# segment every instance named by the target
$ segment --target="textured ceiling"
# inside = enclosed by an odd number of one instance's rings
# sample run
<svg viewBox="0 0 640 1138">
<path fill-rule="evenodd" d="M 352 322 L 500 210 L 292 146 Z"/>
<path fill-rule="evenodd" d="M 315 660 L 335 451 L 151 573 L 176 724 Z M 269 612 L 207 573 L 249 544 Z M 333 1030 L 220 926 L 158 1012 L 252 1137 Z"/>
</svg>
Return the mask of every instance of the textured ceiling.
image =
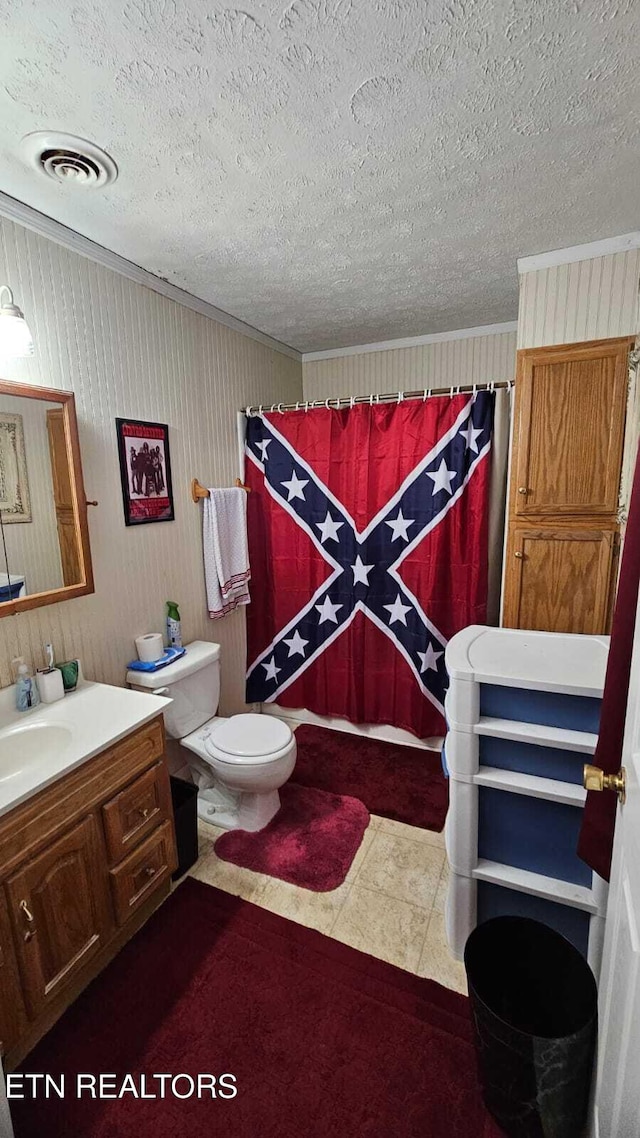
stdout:
<svg viewBox="0 0 640 1138">
<path fill-rule="evenodd" d="M 514 319 L 517 307 L 515 257 L 640 229 L 639 168 L 640 108 L 640 2 L 634 0 L 404 0 L 247 0 L 242 10 L 200 0 L 0 0 L 0 189 L 290 345 L 305 351 Z M 94 192 L 59 186 L 31 172 L 18 156 L 21 136 L 36 129 L 59 129 L 92 139 L 111 153 L 121 169 L 115 185 Z"/>
</svg>

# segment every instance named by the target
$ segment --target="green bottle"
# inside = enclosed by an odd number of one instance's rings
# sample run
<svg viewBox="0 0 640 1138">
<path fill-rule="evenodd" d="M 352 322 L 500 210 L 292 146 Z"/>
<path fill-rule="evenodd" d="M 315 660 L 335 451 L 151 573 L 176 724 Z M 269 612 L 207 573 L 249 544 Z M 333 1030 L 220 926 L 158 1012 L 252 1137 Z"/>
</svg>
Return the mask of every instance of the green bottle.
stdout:
<svg viewBox="0 0 640 1138">
<path fill-rule="evenodd" d="M 181 626 L 179 610 L 176 602 L 167 601 L 167 624 L 168 646 L 175 648 L 182 648 Z"/>
</svg>

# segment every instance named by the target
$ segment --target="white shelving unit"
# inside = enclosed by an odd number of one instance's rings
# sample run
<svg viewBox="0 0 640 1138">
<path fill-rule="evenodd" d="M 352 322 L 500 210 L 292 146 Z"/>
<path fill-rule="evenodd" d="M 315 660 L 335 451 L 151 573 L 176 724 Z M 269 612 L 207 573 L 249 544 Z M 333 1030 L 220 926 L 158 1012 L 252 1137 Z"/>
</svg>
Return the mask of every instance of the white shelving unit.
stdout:
<svg viewBox="0 0 640 1138">
<path fill-rule="evenodd" d="M 451 683 L 446 700 L 448 731 L 444 750 L 450 777 L 450 807 L 444 834 L 452 871 L 446 909 L 447 934 L 453 955 L 461 959 L 467 937 L 479 921 L 504 913 L 531 915 L 557 928 L 584 952 L 597 975 L 602 950 L 607 884 L 576 857 L 575 848 L 586 793 L 582 786 L 582 766 L 594 754 L 609 638 L 470 626 L 452 638 L 445 654 Z"/>
</svg>

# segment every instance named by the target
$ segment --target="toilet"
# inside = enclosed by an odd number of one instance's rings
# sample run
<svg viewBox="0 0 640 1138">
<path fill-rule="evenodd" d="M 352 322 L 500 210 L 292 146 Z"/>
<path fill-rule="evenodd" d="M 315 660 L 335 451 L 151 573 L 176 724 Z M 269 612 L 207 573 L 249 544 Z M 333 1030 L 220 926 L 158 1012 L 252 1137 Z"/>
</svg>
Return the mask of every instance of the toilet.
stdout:
<svg viewBox="0 0 640 1138">
<path fill-rule="evenodd" d="M 188 762 L 195 782 L 198 786 L 198 814 L 205 821 L 226 829 L 262 830 L 280 808 L 279 789 L 292 774 L 296 759 L 295 736 L 286 723 L 274 716 L 250 713 L 223 718 L 217 716 L 220 687 L 220 645 L 211 642 L 195 641 L 186 646 L 186 655 L 155 673 L 127 671 L 127 683 L 134 689 L 167 696 L 173 701 L 163 714 L 167 736 L 179 741 L 189 751 Z"/>
</svg>

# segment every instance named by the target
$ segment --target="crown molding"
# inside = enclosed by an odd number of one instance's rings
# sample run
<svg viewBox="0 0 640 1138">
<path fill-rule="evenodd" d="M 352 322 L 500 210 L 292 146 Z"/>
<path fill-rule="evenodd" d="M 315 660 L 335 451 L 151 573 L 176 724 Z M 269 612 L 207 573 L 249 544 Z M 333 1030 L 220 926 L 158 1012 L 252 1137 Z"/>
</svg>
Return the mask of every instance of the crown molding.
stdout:
<svg viewBox="0 0 640 1138">
<path fill-rule="evenodd" d="M 561 265 L 597 258 L 633 249 L 640 248 L 640 232 L 637 231 L 589 243 L 518 258 L 517 263 L 518 273 L 522 274 L 545 269 Z"/>
<path fill-rule="evenodd" d="M 163 279 L 35 209 L 0 191 L 0 215 L 29 229 L 68 249 L 101 265 L 185 307 L 219 323 L 297 361 L 301 361 L 302 355 L 299 351 L 271 337 L 241 320 Z"/>
<path fill-rule="evenodd" d="M 303 363 L 327 359 L 338 358 L 352 355 L 416 347 L 423 345 L 493 335 L 512 333 L 517 331 L 517 321 L 507 322 L 398 339 L 306 353 L 301 354 Z"/>
</svg>

